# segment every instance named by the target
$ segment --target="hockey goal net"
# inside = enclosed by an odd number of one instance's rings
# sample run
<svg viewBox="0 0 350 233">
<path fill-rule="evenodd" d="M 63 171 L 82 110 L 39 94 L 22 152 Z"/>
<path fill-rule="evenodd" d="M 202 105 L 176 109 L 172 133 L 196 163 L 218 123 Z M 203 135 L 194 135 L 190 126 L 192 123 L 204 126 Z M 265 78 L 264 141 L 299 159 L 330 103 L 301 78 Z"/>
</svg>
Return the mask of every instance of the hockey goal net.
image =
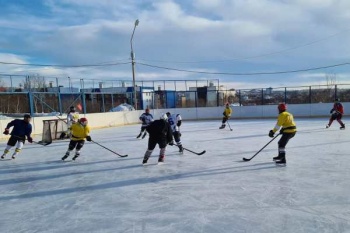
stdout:
<svg viewBox="0 0 350 233">
<path fill-rule="evenodd" d="M 62 139 L 62 135 L 66 135 L 65 134 L 67 131 L 67 121 L 64 119 L 52 119 L 50 120 L 43 120 L 43 125 L 42 142 L 49 143 L 47 142 L 52 142 L 52 140 Z"/>
</svg>

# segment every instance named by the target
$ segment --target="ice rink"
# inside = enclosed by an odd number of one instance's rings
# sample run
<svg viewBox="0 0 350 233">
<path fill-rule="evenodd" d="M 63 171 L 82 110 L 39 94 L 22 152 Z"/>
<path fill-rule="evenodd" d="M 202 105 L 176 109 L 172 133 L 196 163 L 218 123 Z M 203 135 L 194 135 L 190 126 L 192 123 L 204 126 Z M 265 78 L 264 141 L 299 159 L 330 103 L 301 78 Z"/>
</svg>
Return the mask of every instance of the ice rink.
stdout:
<svg viewBox="0 0 350 233">
<path fill-rule="evenodd" d="M 183 146 L 198 153 L 206 149 L 206 153 L 200 156 L 187 152 L 180 156 L 176 147 L 168 146 L 164 165 L 156 165 L 159 149 L 154 150 L 148 166 L 142 166 L 142 159 L 147 146 L 148 137 L 142 140 L 136 139 L 141 125 L 135 125 L 94 130 L 90 133 L 93 140 L 121 154 L 129 154 L 127 158 L 121 158 L 92 142 L 86 142 L 78 161 L 60 161 L 68 146 L 68 140 L 56 141 L 47 146 L 26 143 L 22 152 L 15 160 L 7 159 L 0 161 L 0 204 L 1 208 L 0 233 L 35 233 L 39 232 L 66 233 L 94 232 L 105 233 L 159 233 L 216 233 L 220 232 L 237 233 L 321 233 L 350 232 L 350 129 L 339 130 L 339 124 L 335 121 L 330 129 L 325 129 L 328 118 L 304 119 L 295 118 L 299 132 L 287 146 L 287 167 L 276 166 L 272 159 L 277 153 L 277 138 L 252 160 L 248 162 L 242 162 L 243 157 L 250 158 L 271 140 L 267 135 L 275 124 L 276 119 L 260 120 L 230 120 L 232 131 L 227 128 L 219 131 L 220 121 L 184 121 L 181 127 Z M 0 141 L 0 150 L 3 151 L 6 141 Z M 344 118 L 344 122 L 347 126 L 350 118 Z M 37 135 L 36 141 L 42 139 Z"/>
</svg>

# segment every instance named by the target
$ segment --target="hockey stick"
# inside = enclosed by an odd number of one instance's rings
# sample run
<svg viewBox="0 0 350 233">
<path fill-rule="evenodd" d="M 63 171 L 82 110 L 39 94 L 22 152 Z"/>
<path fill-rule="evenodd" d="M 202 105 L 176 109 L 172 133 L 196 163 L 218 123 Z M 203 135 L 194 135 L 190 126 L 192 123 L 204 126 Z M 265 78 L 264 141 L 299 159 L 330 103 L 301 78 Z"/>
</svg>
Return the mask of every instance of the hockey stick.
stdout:
<svg viewBox="0 0 350 233">
<path fill-rule="evenodd" d="M 52 143 L 52 141 L 50 142 L 46 142 L 40 141 L 38 142 L 34 141 L 32 142 L 40 145 L 46 146 Z"/>
<path fill-rule="evenodd" d="M 195 152 L 184 147 L 182 147 L 184 151 L 185 150 L 198 155 L 202 155 L 202 154 L 206 153 L 206 150 L 203 151 L 199 153 Z M 174 144 L 175 146 L 180 147 L 178 145 Z"/>
<path fill-rule="evenodd" d="M 243 158 L 243 161 L 250 161 L 252 159 L 258 154 L 267 146 L 280 135 L 280 133 L 278 134 L 273 138 L 263 147 L 250 158 L 249 159 L 245 158 Z"/>
<path fill-rule="evenodd" d="M 227 123 L 231 131 L 233 131 L 233 130 L 230 125 L 228 120 L 227 119 Z"/>
<path fill-rule="evenodd" d="M 52 141 L 48 142 L 45 142 L 41 141 L 37 142 L 33 140 L 32 143 L 38 144 L 41 145 L 46 146 L 52 143 Z M 11 135 L 17 138 L 22 139 L 22 137 L 15 135 Z M 27 140 L 28 142 L 28 139 L 24 139 Z"/>
<path fill-rule="evenodd" d="M 92 140 L 90 141 L 98 145 L 111 152 L 121 157 L 126 157 L 129 155 L 125 154 L 127 155 L 122 155 L 118 153 L 117 153 L 114 151 L 113 151 L 110 149 Z"/>
<path fill-rule="evenodd" d="M 206 153 L 206 150 L 201 151 L 203 152 L 198 153 L 188 149 L 184 147 L 183 148 L 183 149 L 190 152 L 198 155 L 202 155 L 202 154 Z"/>
</svg>

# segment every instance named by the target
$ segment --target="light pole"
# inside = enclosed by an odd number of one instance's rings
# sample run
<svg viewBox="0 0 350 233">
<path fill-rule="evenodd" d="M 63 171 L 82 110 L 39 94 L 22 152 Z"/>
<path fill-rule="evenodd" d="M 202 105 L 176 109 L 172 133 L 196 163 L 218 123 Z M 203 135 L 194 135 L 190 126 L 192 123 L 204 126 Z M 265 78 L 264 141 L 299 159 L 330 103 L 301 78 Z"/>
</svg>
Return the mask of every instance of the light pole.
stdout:
<svg viewBox="0 0 350 233">
<path fill-rule="evenodd" d="M 131 48 L 131 53 L 132 67 L 133 83 L 133 96 L 134 106 L 135 110 L 137 110 L 137 106 L 136 91 L 135 74 L 135 56 L 133 50 L 133 46 L 132 41 L 133 43 L 133 38 L 135 30 L 139 23 L 139 20 L 137 19 L 134 24 L 134 27 L 132 35 L 130 40 Z"/>
</svg>

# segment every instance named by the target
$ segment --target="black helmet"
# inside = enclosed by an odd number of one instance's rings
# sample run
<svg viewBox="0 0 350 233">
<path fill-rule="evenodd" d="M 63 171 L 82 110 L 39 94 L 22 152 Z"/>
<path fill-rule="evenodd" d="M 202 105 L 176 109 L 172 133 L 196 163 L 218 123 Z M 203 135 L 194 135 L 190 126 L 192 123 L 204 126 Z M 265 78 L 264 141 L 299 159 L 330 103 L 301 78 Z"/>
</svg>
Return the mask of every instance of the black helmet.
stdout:
<svg viewBox="0 0 350 233">
<path fill-rule="evenodd" d="M 70 108 L 70 112 L 75 112 L 76 110 L 74 106 L 71 106 Z"/>
<path fill-rule="evenodd" d="M 340 102 L 340 100 L 341 99 L 337 98 L 336 97 L 335 102 Z"/>
</svg>

